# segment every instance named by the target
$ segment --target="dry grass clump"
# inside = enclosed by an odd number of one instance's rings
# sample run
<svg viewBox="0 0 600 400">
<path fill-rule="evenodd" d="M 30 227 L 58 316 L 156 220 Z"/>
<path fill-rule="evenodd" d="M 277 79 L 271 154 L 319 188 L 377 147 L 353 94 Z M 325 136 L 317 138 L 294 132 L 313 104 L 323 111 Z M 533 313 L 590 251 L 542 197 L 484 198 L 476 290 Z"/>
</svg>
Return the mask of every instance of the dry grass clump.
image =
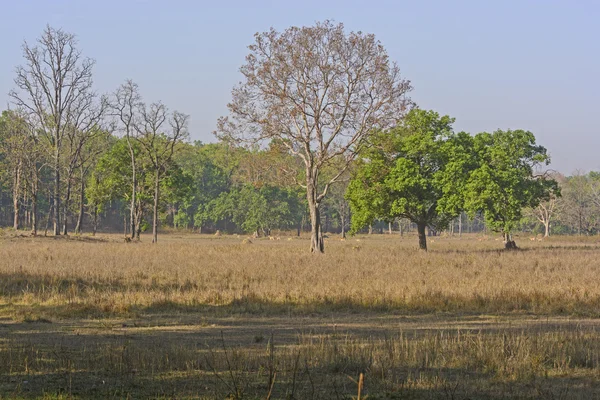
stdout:
<svg viewBox="0 0 600 400">
<path fill-rule="evenodd" d="M 4 241 L 0 247 L 0 301 L 17 306 L 30 306 L 78 315 L 129 314 L 151 308 L 163 309 L 216 308 L 255 313 L 282 312 L 317 312 L 327 310 L 372 310 L 417 313 L 430 312 L 572 314 L 594 316 L 599 314 L 600 306 L 600 248 L 587 244 L 535 243 L 524 251 L 506 252 L 497 250 L 502 244 L 496 241 L 437 239 L 429 253 L 415 251 L 413 241 L 394 238 L 377 239 L 361 238 L 360 251 L 352 251 L 353 244 L 330 240 L 325 256 L 308 255 L 305 240 L 279 241 L 259 240 L 252 246 L 244 246 L 235 238 L 219 237 L 215 239 L 170 239 L 156 245 L 141 243 L 134 245 L 111 241 L 92 243 L 80 241 L 47 239 Z"/>
</svg>

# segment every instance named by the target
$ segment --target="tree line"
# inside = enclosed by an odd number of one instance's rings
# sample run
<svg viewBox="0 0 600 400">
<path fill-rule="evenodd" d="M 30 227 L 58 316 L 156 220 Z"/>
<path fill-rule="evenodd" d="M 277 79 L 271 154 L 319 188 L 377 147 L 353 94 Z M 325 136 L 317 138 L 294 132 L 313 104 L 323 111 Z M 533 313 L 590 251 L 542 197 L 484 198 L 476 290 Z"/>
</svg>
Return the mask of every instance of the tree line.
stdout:
<svg viewBox="0 0 600 400">
<path fill-rule="evenodd" d="M 426 230 L 485 229 L 503 232 L 507 248 L 515 247 L 511 233 L 518 229 L 536 229 L 538 225 L 555 232 L 589 234 L 597 231 L 596 174 L 561 177 L 546 170 L 550 158 L 531 132 L 520 130 L 473 134 L 452 131 L 453 118 L 417 108 L 408 95 L 412 88 L 375 36 L 359 32 L 346 33 L 343 26 L 326 21 L 310 26 L 256 34 L 241 72 L 244 80 L 233 89 L 228 115 L 219 119 L 215 133 L 219 143 L 189 142 L 188 115 L 170 109 L 159 101 L 146 103 L 137 84 L 128 79 L 112 93 L 100 96 L 93 88 L 93 60 L 82 55 L 74 35 L 48 26 L 35 44 L 23 43 L 23 64 L 17 67 L 11 107 L 0 117 L 0 221 L 5 225 L 59 235 L 103 228 L 120 229 L 131 239 L 139 239 L 142 232 L 151 230 L 154 243 L 158 240 L 158 225 L 212 232 L 218 230 L 270 236 L 273 230 L 311 230 L 310 251 L 323 253 L 325 233 L 381 229 L 417 229 L 420 247 L 426 249 Z"/>
</svg>

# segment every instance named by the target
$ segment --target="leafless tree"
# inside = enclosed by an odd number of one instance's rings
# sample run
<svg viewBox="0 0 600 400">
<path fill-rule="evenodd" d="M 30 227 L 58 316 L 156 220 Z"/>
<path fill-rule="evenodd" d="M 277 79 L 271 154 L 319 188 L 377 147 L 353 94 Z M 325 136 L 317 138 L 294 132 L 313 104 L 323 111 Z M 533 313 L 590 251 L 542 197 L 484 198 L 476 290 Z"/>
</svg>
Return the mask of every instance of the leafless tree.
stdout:
<svg viewBox="0 0 600 400">
<path fill-rule="evenodd" d="M 130 218 L 131 238 L 133 239 L 139 234 L 142 215 L 142 208 L 138 206 L 137 197 L 137 169 L 136 156 L 133 143 L 136 137 L 137 133 L 135 126 L 141 122 L 140 109 L 142 102 L 138 86 L 132 80 L 128 80 L 120 86 L 114 94 L 111 104 L 111 113 L 116 119 L 118 129 L 121 131 L 127 142 L 130 155 L 132 191 L 130 201 Z"/>
<path fill-rule="evenodd" d="M 106 127 L 101 124 L 103 118 L 107 109 L 108 103 L 108 99 L 104 97 L 99 97 L 92 91 L 83 94 L 77 105 L 71 110 L 73 123 L 65 130 L 65 143 L 64 147 L 65 161 L 66 166 L 64 172 L 66 188 L 63 204 L 63 234 L 67 236 L 68 230 L 68 216 L 69 204 L 71 200 L 72 186 L 74 178 L 74 174 L 76 170 L 82 170 L 82 162 L 89 156 L 82 154 L 89 143 L 94 143 L 93 139 L 103 133 Z M 78 216 L 78 223 L 75 229 L 77 234 L 80 230 L 80 219 Z M 80 183 L 80 195 L 83 190 L 82 186 L 84 181 L 83 179 Z M 92 149 L 87 149 L 89 154 L 97 151 Z"/>
<path fill-rule="evenodd" d="M 153 221 L 152 226 L 153 238 L 152 242 L 156 244 L 158 237 L 158 216 L 160 189 L 160 183 L 170 164 L 177 144 L 188 137 L 188 115 L 175 111 L 169 114 L 168 110 L 162 103 L 158 102 L 141 108 L 141 123 L 136 126 L 137 134 L 136 138 L 150 161 L 154 171 L 154 188 Z"/>
<path fill-rule="evenodd" d="M 544 226 L 544 237 L 550 237 L 550 223 L 553 219 L 558 210 L 558 206 L 559 204 L 558 199 L 553 195 L 549 200 L 542 202 L 535 208 L 529 212 Z"/>
<path fill-rule="evenodd" d="M 525 213 L 534 218 L 544 226 L 544 237 L 549 237 L 550 233 L 551 221 L 556 219 L 557 214 L 560 214 L 563 204 L 560 198 L 560 191 L 556 192 L 552 192 L 549 199 L 540 203 L 537 207 L 527 210 Z M 562 187 L 565 182 L 565 177 L 557 173 L 549 173 L 548 176 L 557 181 Z"/>
<path fill-rule="evenodd" d="M 23 44 L 24 65 L 17 67 L 15 80 L 16 88 L 10 92 L 10 96 L 17 107 L 24 110 L 29 114 L 29 118 L 46 137 L 52 151 L 52 169 L 54 174 L 53 201 L 53 213 L 54 235 L 60 235 L 61 173 L 63 142 L 68 130 L 81 130 L 79 116 L 92 95 L 92 70 L 95 63 L 92 59 L 84 57 L 78 48 L 75 36 L 62 30 L 47 26 L 35 45 Z"/>
<path fill-rule="evenodd" d="M 411 88 L 410 83 L 402 78 L 398 66 L 390 61 L 384 48 L 374 35 L 357 32 L 345 33 L 343 25 L 326 21 L 311 27 L 291 27 L 281 33 L 273 30 L 255 35 L 255 43 L 249 47 L 250 52 L 240 70 L 246 80 L 232 90 L 232 101 L 228 106 L 231 116 L 219 118 L 216 135 L 221 139 L 245 144 L 278 140 L 293 154 L 302 159 L 304 165 L 305 183 L 298 183 L 306 190 L 312 228 L 310 251 L 318 253 L 325 251 L 320 218 L 320 206 L 331 185 L 338 181 L 364 144 L 370 131 L 395 126 L 403 116 L 410 102 L 406 95 Z M 344 161 L 336 174 L 324 181 L 320 181 L 321 171 L 341 157 Z"/>
</svg>

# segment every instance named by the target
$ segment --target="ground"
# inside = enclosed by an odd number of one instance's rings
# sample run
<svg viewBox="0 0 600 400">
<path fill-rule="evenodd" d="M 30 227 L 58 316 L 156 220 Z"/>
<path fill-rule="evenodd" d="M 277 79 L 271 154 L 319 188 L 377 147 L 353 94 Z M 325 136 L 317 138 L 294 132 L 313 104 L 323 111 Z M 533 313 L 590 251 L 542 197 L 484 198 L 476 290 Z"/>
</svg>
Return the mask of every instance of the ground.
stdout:
<svg viewBox="0 0 600 400">
<path fill-rule="evenodd" d="M 559 237 L 548 240 L 516 238 L 522 250 L 505 252 L 497 236 L 437 237 L 430 241 L 428 254 L 418 250 L 415 236 L 381 235 L 355 237 L 343 241 L 333 235 L 327 239 L 325 256 L 308 254 L 309 238 L 285 236 L 243 242 L 245 237 L 165 233 L 154 246 L 147 237 L 140 243 L 126 243 L 117 235 L 46 238 L 6 232 L 0 239 L 0 398 L 126 398 L 349 399 L 358 397 L 358 377 L 364 375 L 363 399 L 407 399 L 600 398 L 600 335 L 597 331 L 600 314 L 600 238 Z"/>
</svg>

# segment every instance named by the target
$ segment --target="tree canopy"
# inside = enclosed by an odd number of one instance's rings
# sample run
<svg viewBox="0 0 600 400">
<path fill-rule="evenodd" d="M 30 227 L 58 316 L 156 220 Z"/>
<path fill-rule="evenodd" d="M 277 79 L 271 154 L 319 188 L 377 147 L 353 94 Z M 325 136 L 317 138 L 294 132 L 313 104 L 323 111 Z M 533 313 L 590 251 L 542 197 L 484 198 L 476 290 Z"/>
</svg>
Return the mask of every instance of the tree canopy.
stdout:
<svg viewBox="0 0 600 400">
<path fill-rule="evenodd" d="M 546 174 L 540 172 L 536 173 L 536 168 L 548 165 L 551 161 L 544 146 L 537 145 L 533 133 L 522 130 L 498 130 L 491 134 L 485 132 L 475 135 L 473 142 L 473 157 L 476 162 L 476 168 L 471 172 L 469 180 L 465 188 L 465 209 L 472 215 L 478 212 L 482 213 L 488 226 L 493 230 L 503 233 L 506 248 L 516 247 L 511 234 L 523 216 L 523 209 L 527 207 L 535 208 L 544 200 L 549 200 L 552 193 L 557 193 L 557 182 Z"/>
<path fill-rule="evenodd" d="M 303 183 L 298 183 L 305 189 L 312 230 L 310 250 L 317 253 L 324 252 L 324 245 L 320 214 L 320 206 L 331 185 L 337 182 L 352 162 L 371 131 L 393 126 L 401 119 L 409 102 L 405 95 L 411 88 L 410 83 L 401 77 L 398 66 L 391 62 L 383 46 L 373 35 L 360 32 L 346 32 L 343 25 L 327 21 L 307 27 L 291 27 L 282 32 L 273 30 L 255 35 L 255 43 L 250 46 L 246 62 L 240 69 L 245 80 L 232 91 L 232 102 L 228 106 L 231 115 L 219 119 L 217 137 L 227 141 L 250 144 L 275 140 L 303 162 Z M 334 175 L 322 181 L 322 171 L 333 165 L 340 165 Z"/>
<path fill-rule="evenodd" d="M 452 126 L 454 120 L 448 116 L 441 116 L 436 112 L 417 109 L 413 109 L 407 115 L 403 122 L 395 128 L 374 134 L 369 140 L 369 144 L 362 153 L 347 193 L 352 209 L 352 231 L 355 232 L 376 219 L 391 221 L 397 218 L 406 218 L 418 225 L 419 245 L 422 250 L 427 248 L 425 232 L 426 227 L 437 230 L 443 229 L 462 211 L 463 201 L 463 188 L 472 164 L 469 152 L 472 140 L 467 133 L 453 133 Z"/>
</svg>

